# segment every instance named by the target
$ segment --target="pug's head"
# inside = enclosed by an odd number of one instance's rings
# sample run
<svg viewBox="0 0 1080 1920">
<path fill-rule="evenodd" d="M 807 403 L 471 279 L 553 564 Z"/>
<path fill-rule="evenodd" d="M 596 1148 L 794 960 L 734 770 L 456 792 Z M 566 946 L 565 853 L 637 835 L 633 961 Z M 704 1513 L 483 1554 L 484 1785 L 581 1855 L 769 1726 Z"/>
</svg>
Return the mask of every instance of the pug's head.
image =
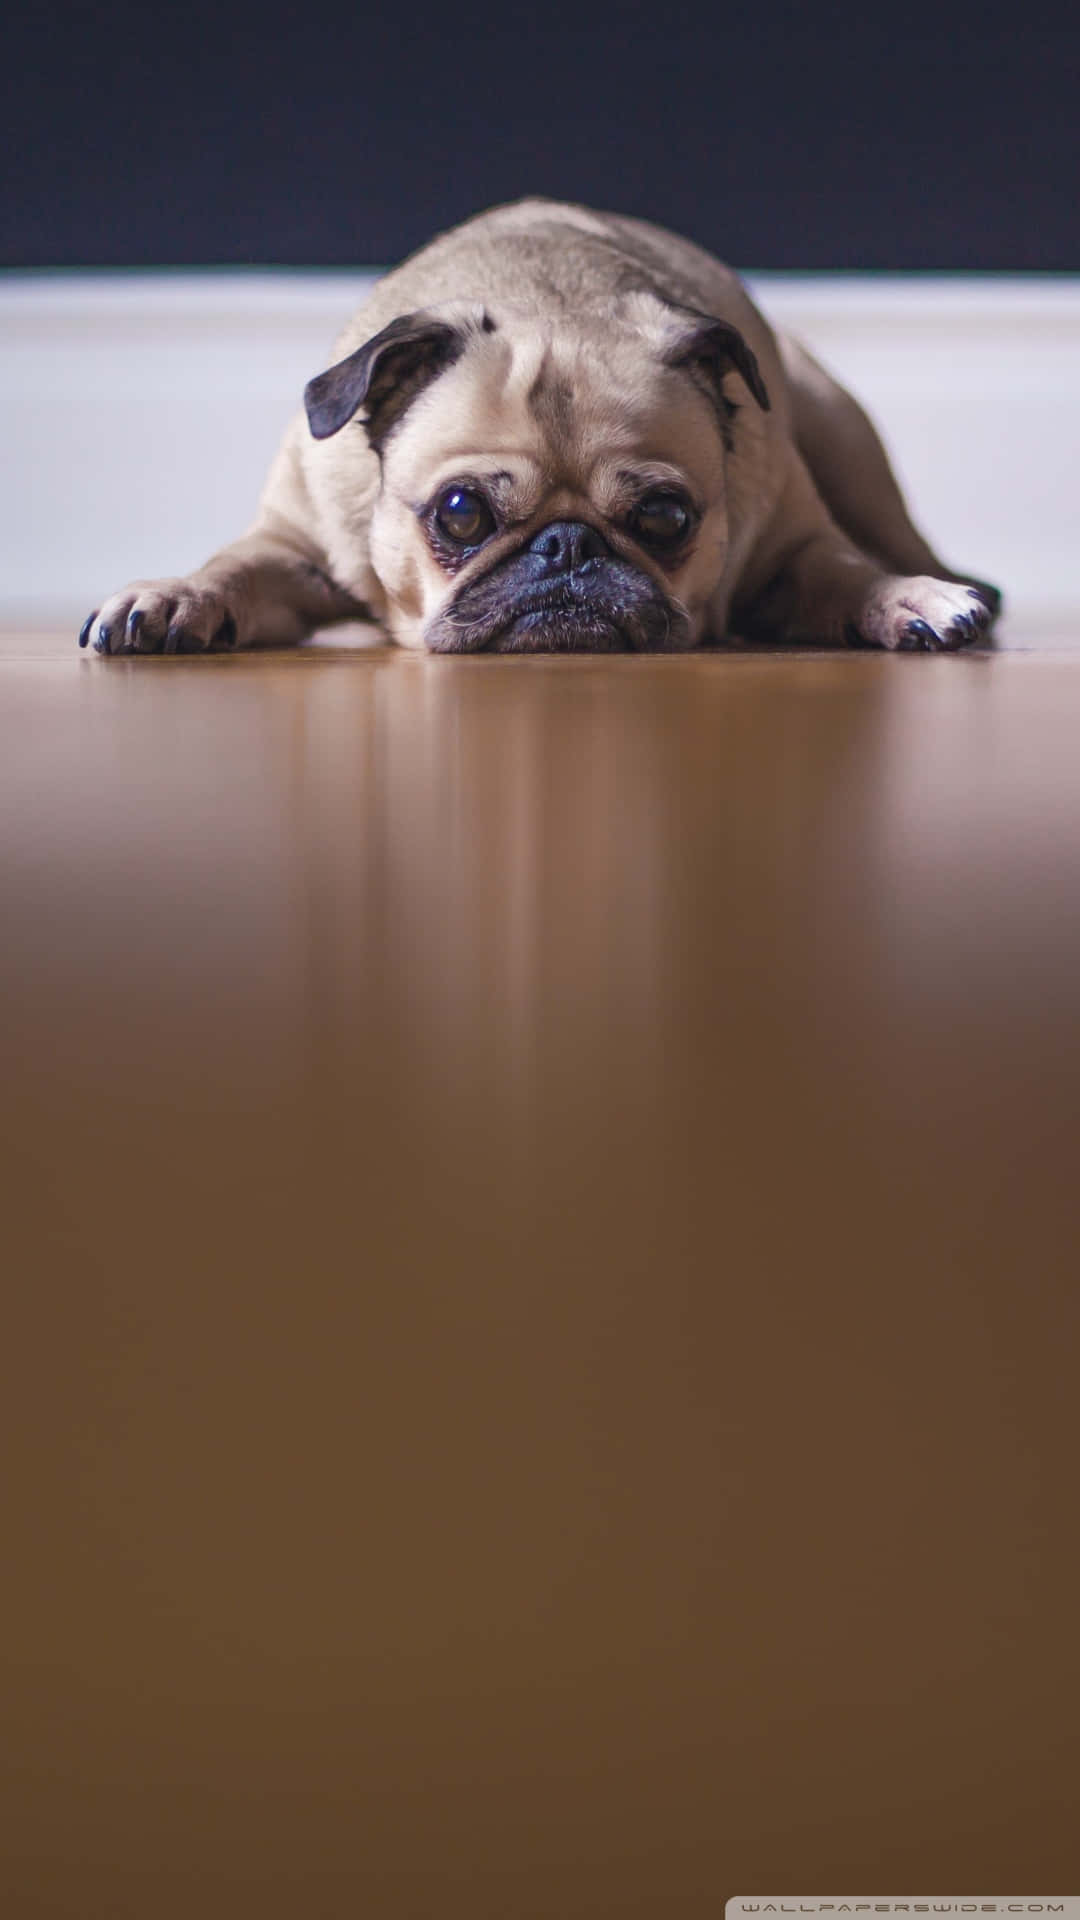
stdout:
<svg viewBox="0 0 1080 1920">
<path fill-rule="evenodd" d="M 769 398 L 754 354 L 736 328 L 710 316 L 671 306 L 650 290 L 634 289 L 620 296 L 603 316 L 445 305 L 400 317 L 307 386 L 305 400 L 311 433 L 318 441 L 360 428 L 377 456 L 382 477 L 369 525 L 371 563 L 386 594 L 388 624 L 398 640 L 441 652 L 575 650 L 682 651 L 702 639 L 709 601 L 722 577 L 730 541 L 728 464 L 740 441 L 739 411 L 767 411 Z"/>
</svg>

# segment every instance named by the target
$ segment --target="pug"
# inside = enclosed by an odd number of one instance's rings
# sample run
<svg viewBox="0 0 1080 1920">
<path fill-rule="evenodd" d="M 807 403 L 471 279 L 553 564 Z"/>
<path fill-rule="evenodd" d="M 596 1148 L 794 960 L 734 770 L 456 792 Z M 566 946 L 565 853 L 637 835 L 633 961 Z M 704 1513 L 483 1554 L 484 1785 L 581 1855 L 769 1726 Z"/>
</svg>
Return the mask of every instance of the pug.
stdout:
<svg viewBox="0 0 1080 1920">
<path fill-rule="evenodd" d="M 913 525 L 877 434 L 859 404 L 795 341 L 769 328 L 735 273 L 693 243 L 636 219 L 535 199 L 487 211 L 433 241 L 381 280 L 338 342 L 332 365 L 312 379 L 275 459 L 251 530 L 188 577 L 137 581 L 112 596 L 85 621 L 79 643 L 111 656 L 298 643 L 337 620 L 375 619 L 395 643 L 438 653 L 682 652 L 735 635 L 752 642 L 951 651 L 985 637 L 1001 602 L 994 587 L 946 568 Z"/>
</svg>

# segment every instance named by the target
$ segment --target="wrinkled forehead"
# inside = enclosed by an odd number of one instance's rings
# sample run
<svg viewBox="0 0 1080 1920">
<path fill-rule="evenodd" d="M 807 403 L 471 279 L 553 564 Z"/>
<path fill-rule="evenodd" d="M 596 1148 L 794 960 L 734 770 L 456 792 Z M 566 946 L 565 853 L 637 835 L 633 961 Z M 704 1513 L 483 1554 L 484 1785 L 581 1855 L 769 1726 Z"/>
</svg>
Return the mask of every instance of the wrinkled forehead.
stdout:
<svg viewBox="0 0 1080 1920">
<path fill-rule="evenodd" d="M 641 336 L 611 332 L 546 334 L 500 328 L 496 333 L 476 336 L 468 351 L 416 400 L 387 450 L 386 475 L 394 490 L 419 501 L 444 478 L 497 466 L 527 483 L 587 492 L 598 470 L 634 464 L 680 473 L 705 495 L 714 490 L 722 469 L 722 444 L 715 415 L 691 381 L 679 370 L 666 366 Z"/>
</svg>

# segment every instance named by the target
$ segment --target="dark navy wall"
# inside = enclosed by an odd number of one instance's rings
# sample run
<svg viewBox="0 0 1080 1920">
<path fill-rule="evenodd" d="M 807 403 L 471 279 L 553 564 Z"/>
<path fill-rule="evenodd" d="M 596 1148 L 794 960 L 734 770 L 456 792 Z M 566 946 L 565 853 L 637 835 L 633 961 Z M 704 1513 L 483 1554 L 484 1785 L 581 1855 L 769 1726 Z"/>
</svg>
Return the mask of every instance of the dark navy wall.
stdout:
<svg viewBox="0 0 1080 1920">
<path fill-rule="evenodd" d="M 507 7 L 424 0 L 315 4 L 238 0 L 102 0 L 36 0 L 4 28 L 0 263 L 7 265 L 384 264 L 480 206 L 535 190 L 640 213 L 685 231 L 744 266 L 781 268 L 1080 269 L 1080 0 L 1066 10 L 988 0 L 986 6 L 846 0 L 788 7 L 723 0 Z"/>
</svg>

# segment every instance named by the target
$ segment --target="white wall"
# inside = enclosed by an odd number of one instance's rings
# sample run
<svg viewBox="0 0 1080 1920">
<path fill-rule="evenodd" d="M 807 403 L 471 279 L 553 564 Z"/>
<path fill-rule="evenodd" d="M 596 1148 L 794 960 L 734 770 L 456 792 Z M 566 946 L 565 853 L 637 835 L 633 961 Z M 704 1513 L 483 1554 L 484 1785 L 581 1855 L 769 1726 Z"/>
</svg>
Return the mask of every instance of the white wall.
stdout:
<svg viewBox="0 0 1080 1920">
<path fill-rule="evenodd" d="M 38 623 L 75 620 L 129 577 L 186 571 L 247 524 L 275 444 L 307 378 L 326 363 L 333 337 L 373 277 L 359 273 L 210 273 L 138 275 L 26 274 L 0 278 L 0 388 L 5 446 L 0 488 L 0 618 Z M 1014 614 L 1046 620 L 1080 604 L 1076 551 L 1080 420 L 1080 279 L 761 275 L 751 281 L 769 316 L 796 331 L 857 392 L 883 429 L 920 523 L 950 561 L 1005 585 Z"/>
</svg>

